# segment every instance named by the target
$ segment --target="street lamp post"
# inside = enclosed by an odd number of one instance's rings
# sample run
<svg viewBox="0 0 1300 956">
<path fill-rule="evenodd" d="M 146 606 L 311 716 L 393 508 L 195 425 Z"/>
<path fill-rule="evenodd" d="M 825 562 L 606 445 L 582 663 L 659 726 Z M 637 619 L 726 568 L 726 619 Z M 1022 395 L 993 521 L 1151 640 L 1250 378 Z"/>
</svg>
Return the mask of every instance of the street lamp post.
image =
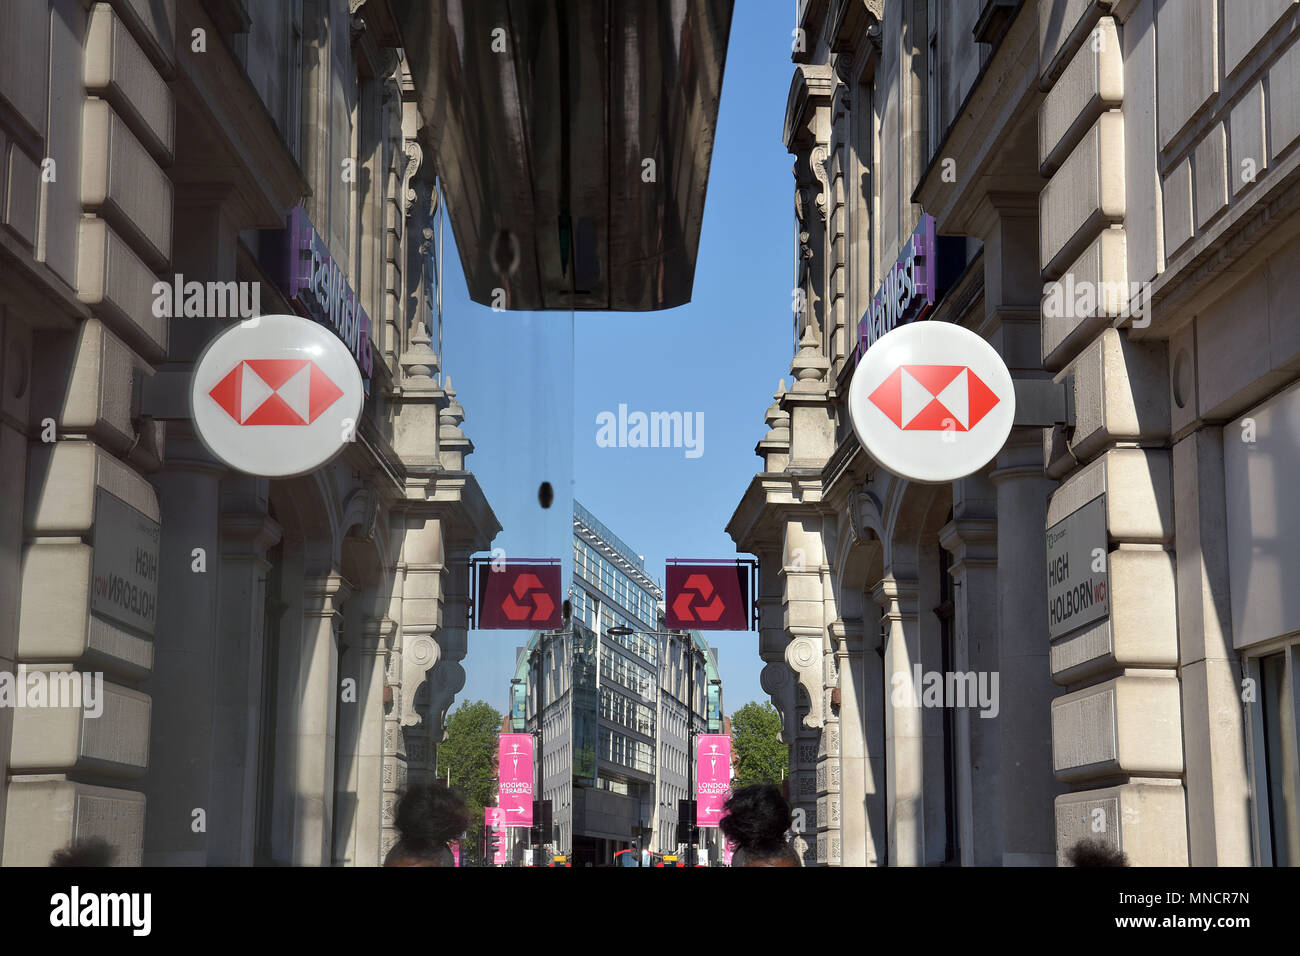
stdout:
<svg viewBox="0 0 1300 956">
<path fill-rule="evenodd" d="M 546 632 L 539 632 L 537 646 L 532 654 L 536 675 L 535 682 L 537 727 L 535 733 L 537 744 L 536 784 L 534 799 L 534 810 L 540 810 L 544 795 L 544 745 L 543 718 L 545 706 L 543 695 L 543 650 L 546 640 Z M 541 836 L 541 824 L 539 819 L 534 819 L 533 824 L 529 831 L 535 866 L 541 866 L 541 847 L 540 840 L 535 843 L 531 838 L 534 832 Z"/>
<path fill-rule="evenodd" d="M 695 762 L 694 751 L 694 674 L 695 652 L 694 644 L 687 634 L 685 639 L 687 654 L 688 676 L 688 758 L 687 767 L 689 799 L 693 817 L 696 797 L 694 779 L 694 766 Z M 696 820 L 688 820 L 687 867 L 695 866 Z"/>
</svg>

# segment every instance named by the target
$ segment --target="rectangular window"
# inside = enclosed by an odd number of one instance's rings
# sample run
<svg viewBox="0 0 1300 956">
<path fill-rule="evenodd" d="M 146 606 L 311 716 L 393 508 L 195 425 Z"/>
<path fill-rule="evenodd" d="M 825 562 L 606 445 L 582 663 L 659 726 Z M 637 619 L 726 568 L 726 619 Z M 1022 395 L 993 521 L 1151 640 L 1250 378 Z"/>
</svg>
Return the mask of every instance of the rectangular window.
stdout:
<svg viewBox="0 0 1300 956">
<path fill-rule="evenodd" d="M 927 51 L 927 90 L 928 138 L 927 155 L 933 156 L 938 147 L 943 133 L 941 101 L 942 94 L 939 52 L 940 21 L 944 5 L 940 0 L 927 0 L 927 15 L 928 42 Z"/>
<path fill-rule="evenodd" d="M 1277 866 L 1300 866 L 1300 808 L 1297 804 L 1297 764 L 1298 748 L 1296 728 L 1297 699 L 1293 682 L 1294 676 L 1287 668 L 1288 651 L 1270 655 L 1259 660 L 1260 690 L 1260 712 L 1262 719 L 1264 762 L 1262 788 L 1265 792 L 1258 795 L 1259 802 L 1267 807 L 1269 821 L 1267 839 L 1271 847 L 1273 864 Z M 1287 650 L 1294 656 L 1297 648 L 1293 646 Z"/>
</svg>

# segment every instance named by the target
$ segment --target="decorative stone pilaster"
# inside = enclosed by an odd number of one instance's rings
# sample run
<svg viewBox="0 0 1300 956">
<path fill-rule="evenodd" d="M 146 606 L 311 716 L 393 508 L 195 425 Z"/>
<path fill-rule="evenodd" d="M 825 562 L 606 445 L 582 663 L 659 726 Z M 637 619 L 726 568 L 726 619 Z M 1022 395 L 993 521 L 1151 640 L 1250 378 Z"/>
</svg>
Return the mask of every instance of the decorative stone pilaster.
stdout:
<svg viewBox="0 0 1300 956">
<path fill-rule="evenodd" d="M 838 676 L 839 705 L 834 711 L 836 719 L 832 733 L 825 734 L 826 757 L 836 762 L 840 768 L 840 790 L 833 800 L 828 800 L 828 826 L 835 830 L 842 848 L 839 865 L 864 866 L 876 862 L 873 834 L 880 817 L 876 795 L 867 793 L 868 772 L 865 709 L 872 706 L 879 712 L 880 689 L 868 685 L 864 662 L 864 623 L 860 618 L 833 622 L 830 629 Z"/>
<path fill-rule="evenodd" d="M 279 739 L 285 745 L 287 766 L 291 767 L 291 839 L 290 862 L 294 865 L 329 865 L 333 838 L 334 756 L 338 693 L 338 654 L 336 630 L 342 621 L 342 606 L 353 590 L 337 571 L 303 580 L 303 617 L 297 646 L 290 649 L 290 661 L 281 660 L 284 673 L 299 675 L 288 709 L 294 722 L 293 730 Z"/>
<path fill-rule="evenodd" d="M 1017 812 L 1003 811 L 1003 865 L 1052 865 L 1055 861 L 1055 825 L 1052 802 L 1064 788 L 1054 780 L 1052 740 L 1037 729 L 1052 721 L 1051 703 L 1058 690 L 1052 681 L 1047 613 L 1047 581 L 1043 568 L 1044 530 L 1047 526 L 1048 497 L 1056 484 L 1043 473 L 1041 429 L 1015 428 L 997 457 L 989 479 L 996 489 L 998 523 L 997 540 L 998 667 L 1000 672 L 1000 785 L 1008 803 L 1012 794 L 1022 803 Z"/>
<path fill-rule="evenodd" d="M 998 671 L 997 562 L 997 519 L 992 517 L 954 519 L 939 531 L 940 545 L 954 556 L 950 570 L 953 587 L 954 671 L 961 672 L 994 673 Z M 956 761 L 955 771 L 959 857 L 963 866 L 1001 864 L 1003 815 L 1020 809 L 1014 801 L 1002 798 L 998 765 L 1000 717 L 987 718 L 972 714 L 971 708 L 957 708 L 954 713 Z"/>
<path fill-rule="evenodd" d="M 924 746 L 922 713 L 917 698 L 920 690 L 913 687 L 912 663 L 921 661 L 917 598 L 918 581 L 895 578 L 890 571 L 875 587 L 872 598 L 882 607 L 882 627 L 885 633 L 884 674 L 886 705 L 885 747 L 886 753 L 886 822 L 891 866 L 924 866 Z"/>
<path fill-rule="evenodd" d="M 260 720 L 275 720 L 274 715 L 261 713 L 266 606 L 267 551 L 281 539 L 281 527 L 265 513 L 225 513 L 220 516 L 220 576 L 222 596 L 214 672 L 209 675 L 221 690 L 213 700 L 212 747 L 213 765 L 221 771 L 213 775 L 207 807 L 208 833 L 228 833 L 238 838 L 208 841 L 207 865 L 232 866 L 253 866 L 258 759 L 261 736 Z"/>
</svg>

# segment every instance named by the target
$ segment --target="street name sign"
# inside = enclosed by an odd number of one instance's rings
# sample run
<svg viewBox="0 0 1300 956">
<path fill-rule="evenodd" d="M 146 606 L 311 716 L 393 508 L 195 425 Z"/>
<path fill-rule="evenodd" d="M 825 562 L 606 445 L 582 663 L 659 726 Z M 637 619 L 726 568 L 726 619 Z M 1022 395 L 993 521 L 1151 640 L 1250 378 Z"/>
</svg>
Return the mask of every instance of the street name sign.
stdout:
<svg viewBox="0 0 1300 956">
<path fill-rule="evenodd" d="M 1049 639 L 1056 638 L 1107 617 L 1109 613 L 1108 544 L 1104 494 L 1093 499 L 1046 530 L 1046 544 Z"/>
</svg>

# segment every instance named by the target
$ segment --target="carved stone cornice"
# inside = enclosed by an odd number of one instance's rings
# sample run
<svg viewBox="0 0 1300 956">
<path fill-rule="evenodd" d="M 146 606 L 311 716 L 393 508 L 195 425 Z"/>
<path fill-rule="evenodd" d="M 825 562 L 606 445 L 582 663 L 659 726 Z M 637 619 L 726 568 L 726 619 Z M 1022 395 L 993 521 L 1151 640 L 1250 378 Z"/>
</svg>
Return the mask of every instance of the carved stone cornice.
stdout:
<svg viewBox="0 0 1300 956">
<path fill-rule="evenodd" d="M 829 5 L 828 0 L 799 0 L 796 15 L 797 28 L 804 32 L 804 48 L 802 52 L 796 51 L 792 58 L 798 61 L 804 60 L 813 53 L 825 22 Z"/>
<path fill-rule="evenodd" d="M 879 43 L 879 29 L 883 11 L 883 0 L 836 0 L 831 11 L 829 32 L 831 52 L 839 53 L 860 51 L 864 40 L 870 41 L 873 28 L 875 32 L 875 42 Z"/>
<path fill-rule="evenodd" d="M 835 84 L 833 69 L 828 65 L 799 64 L 795 68 L 787 103 L 783 132 L 783 141 L 790 152 L 795 153 L 816 141 L 815 121 L 817 107 L 828 108 Z"/>
<path fill-rule="evenodd" d="M 917 615 L 917 596 L 919 592 L 919 583 L 915 580 L 895 577 L 891 575 L 883 578 L 876 584 L 872 592 L 873 601 L 882 608 L 882 616 L 888 620 L 896 622 L 906 619 L 915 619 Z"/>
<path fill-rule="evenodd" d="M 969 567 L 995 568 L 997 564 L 997 518 L 960 518 L 949 522 L 939 532 L 940 546 L 954 555 L 954 562 L 950 571 L 956 576 Z"/>
<path fill-rule="evenodd" d="M 340 574 L 332 572 L 328 574 L 305 578 L 302 589 L 304 610 L 304 617 L 329 618 L 341 613 L 341 606 L 353 592 L 353 588 Z"/>
<path fill-rule="evenodd" d="M 266 513 L 222 513 L 220 517 L 220 549 L 223 556 L 251 560 L 260 565 L 264 570 L 270 566 L 266 561 L 266 552 L 282 538 L 282 527 Z"/>
</svg>

